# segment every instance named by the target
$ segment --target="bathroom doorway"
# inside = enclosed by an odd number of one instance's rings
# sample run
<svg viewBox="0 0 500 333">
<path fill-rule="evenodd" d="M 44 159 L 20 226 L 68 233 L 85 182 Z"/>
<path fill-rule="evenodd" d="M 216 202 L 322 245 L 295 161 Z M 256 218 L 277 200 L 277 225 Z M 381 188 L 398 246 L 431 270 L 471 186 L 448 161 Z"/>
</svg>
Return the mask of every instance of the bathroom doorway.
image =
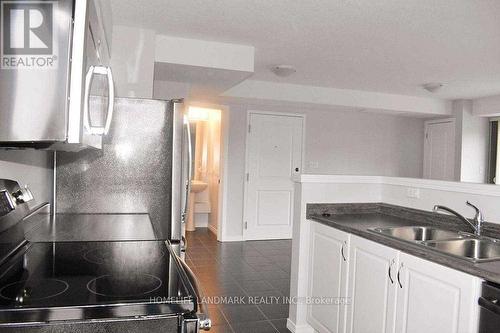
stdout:
<svg viewBox="0 0 500 333">
<path fill-rule="evenodd" d="M 192 232 L 199 228 L 207 228 L 217 236 L 220 227 L 221 213 L 221 172 L 222 168 L 221 161 L 222 133 L 221 129 L 222 113 L 222 109 L 212 108 L 207 108 L 195 106 L 189 106 L 187 112 L 188 118 L 190 122 L 192 140 L 193 156 L 193 177 L 191 182 L 190 205 L 189 214 L 186 225 L 186 232 Z"/>
</svg>

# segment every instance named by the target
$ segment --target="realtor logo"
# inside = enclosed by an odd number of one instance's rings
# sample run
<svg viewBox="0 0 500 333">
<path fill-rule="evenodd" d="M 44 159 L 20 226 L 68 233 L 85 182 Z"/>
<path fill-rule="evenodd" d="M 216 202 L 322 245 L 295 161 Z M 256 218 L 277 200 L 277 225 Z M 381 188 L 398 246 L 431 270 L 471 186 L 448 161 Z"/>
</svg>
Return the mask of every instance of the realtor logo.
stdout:
<svg viewBox="0 0 500 333">
<path fill-rule="evenodd" d="M 2 30 L 1 37 L 1 67 L 13 69 L 26 68 L 54 68 L 56 57 L 54 53 L 54 35 L 53 30 L 54 24 L 53 20 L 55 6 L 57 5 L 55 1 L 4 1 L 0 0 L 1 6 L 1 26 Z"/>
</svg>

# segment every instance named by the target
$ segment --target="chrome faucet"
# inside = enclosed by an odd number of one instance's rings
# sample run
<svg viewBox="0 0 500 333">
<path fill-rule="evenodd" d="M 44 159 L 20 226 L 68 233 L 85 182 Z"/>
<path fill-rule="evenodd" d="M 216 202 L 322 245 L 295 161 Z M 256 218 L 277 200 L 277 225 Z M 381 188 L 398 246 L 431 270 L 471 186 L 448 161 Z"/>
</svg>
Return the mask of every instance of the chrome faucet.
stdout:
<svg viewBox="0 0 500 333">
<path fill-rule="evenodd" d="M 465 222 L 473 229 L 475 236 L 481 236 L 482 226 L 484 220 L 483 215 L 479 208 L 474 205 L 467 200 L 466 204 L 474 209 L 476 213 L 471 223 L 471 220 L 466 218 L 462 215 L 455 211 L 445 206 L 437 205 L 434 206 L 434 212 L 443 211 L 449 212 L 457 217 L 464 222 Z"/>
</svg>

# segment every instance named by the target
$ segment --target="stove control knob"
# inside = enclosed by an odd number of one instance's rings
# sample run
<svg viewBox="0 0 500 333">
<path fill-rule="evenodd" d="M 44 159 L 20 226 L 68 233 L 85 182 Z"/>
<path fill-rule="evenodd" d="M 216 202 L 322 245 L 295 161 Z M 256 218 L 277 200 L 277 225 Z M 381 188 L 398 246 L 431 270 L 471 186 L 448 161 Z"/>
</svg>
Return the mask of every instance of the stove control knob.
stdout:
<svg viewBox="0 0 500 333">
<path fill-rule="evenodd" d="M 20 305 L 24 304 L 26 300 L 30 297 L 31 293 L 31 289 L 29 287 L 27 288 L 22 289 L 21 294 L 16 296 L 15 300 L 18 305 Z"/>
<path fill-rule="evenodd" d="M 18 305 L 22 305 L 24 303 L 24 299 L 23 296 L 19 295 L 20 296 L 16 296 L 15 300 Z"/>
<path fill-rule="evenodd" d="M 34 199 L 33 193 L 31 191 L 26 184 L 24 187 L 13 193 L 12 194 L 12 195 L 16 200 L 17 203 L 23 203 L 28 202 Z"/>
</svg>

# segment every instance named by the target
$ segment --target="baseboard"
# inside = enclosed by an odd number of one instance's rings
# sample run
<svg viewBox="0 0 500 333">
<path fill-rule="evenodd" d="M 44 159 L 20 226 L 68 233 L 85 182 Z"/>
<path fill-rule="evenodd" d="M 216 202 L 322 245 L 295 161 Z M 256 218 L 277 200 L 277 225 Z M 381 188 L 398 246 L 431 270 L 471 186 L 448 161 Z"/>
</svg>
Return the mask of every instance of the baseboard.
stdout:
<svg viewBox="0 0 500 333">
<path fill-rule="evenodd" d="M 285 238 L 281 237 L 273 238 L 272 237 L 268 238 L 245 238 L 242 236 L 222 236 L 221 240 L 219 241 L 224 242 L 238 242 L 242 241 L 259 240 L 289 240 L 293 238 Z M 213 233 L 217 234 L 217 230 Z M 210 231 L 210 226 L 209 229 Z"/>
<path fill-rule="evenodd" d="M 217 235 L 217 227 L 213 225 L 212 226 L 209 222 L 208 227 L 209 231 L 211 231 L 216 237 Z"/>
<path fill-rule="evenodd" d="M 198 228 L 208 228 L 209 224 L 209 218 L 208 214 L 200 213 L 197 212 L 193 215 L 195 227 Z"/>
<path fill-rule="evenodd" d="M 292 236 L 285 236 L 267 237 L 269 236 L 263 237 L 259 237 L 247 236 L 241 239 L 244 240 L 259 240 L 257 241 L 263 240 L 261 241 L 268 240 L 291 240 L 292 238 Z"/>
<path fill-rule="evenodd" d="M 287 319 L 286 326 L 292 333 L 296 333 L 296 328 L 295 323 L 293 323 L 288 317 Z"/>
<path fill-rule="evenodd" d="M 220 241 L 223 242 L 237 242 L 244 241 L 243 237 L 241 236 L 224 236 L 223 234 Z"/>
<path fill-rule="evenodd" d="M 315 330 L 310 326 L 306 324 L 304 325 L 296 326 L 288 317 L 286 327 L 293 333 L 315 333 Z"/>
</svg>

